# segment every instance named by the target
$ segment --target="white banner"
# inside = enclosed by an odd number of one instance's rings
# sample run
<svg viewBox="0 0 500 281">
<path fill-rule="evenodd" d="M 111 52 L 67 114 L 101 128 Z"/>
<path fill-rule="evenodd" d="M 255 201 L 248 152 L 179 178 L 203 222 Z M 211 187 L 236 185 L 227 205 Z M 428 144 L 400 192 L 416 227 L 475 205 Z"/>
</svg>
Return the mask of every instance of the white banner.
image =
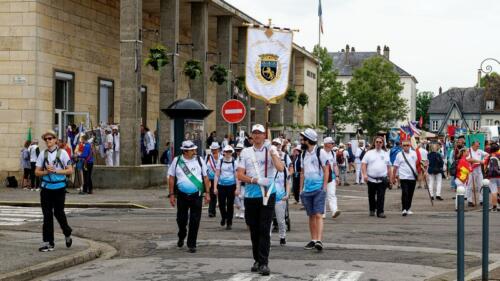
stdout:
<svg viewBox="0 0 500 281">
<path fill-rule="evenodd" d="M 290 63 L 291 57 L 293 37 L 292 31 L 262 28 L 257 28 L 249 27 L 247 34 L 247 47 L 245 73 L 246 89 L 251 96 L 269 103 L 275 103 L 286 94 L 288 88 Z"/>
</svg>

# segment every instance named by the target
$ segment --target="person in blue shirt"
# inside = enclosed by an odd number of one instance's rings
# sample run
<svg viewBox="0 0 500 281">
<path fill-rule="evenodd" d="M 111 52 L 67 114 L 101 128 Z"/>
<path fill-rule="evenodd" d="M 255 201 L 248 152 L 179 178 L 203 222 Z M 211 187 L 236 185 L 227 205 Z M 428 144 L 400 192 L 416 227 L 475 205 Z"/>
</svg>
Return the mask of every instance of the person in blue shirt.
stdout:
<svg viewBox="0 0 500 281">
<path fill-rule="evenodd" d="M 218 167 L 222 157 L 219 152 L 220 150 L 220 146 L 218 142 L 213 142 L 210 146 L 211 153 L 206 155 L 205 159 L 205 163 L 207 167 L 207 174 L 211 184 L 210 193 L 211 200 L 210 201 L 208 211 L 209 217 L 216 217 L 217 196 L 214 192 L 214 182 L 216 167 Z"/>
<path fill-rule="evenodd" d="M 83 183 L 83 190 L 79 194 L 93 194 L 92 173 L 94 161 L 92 146 L 88 141 L 89 139 L 88 135 L 84 134 L 81 138 L 82 138 L 84 145 L 83 152 L 79 156 L 79 157 L 83 163 L 83 174 L 84 178 Z"/>
<path fill-rule="evenodd" d="M 68 223 L 64 210 L 66 190 L 67 185 L 66 176 L 73 174 L 73 169 L 70 158 L 66 151 L 57 147 L 57 134 L 53 131 L 49 130 L 43 134 L 41 138 L 47 143 L 47 149 L 40 153 L 37 159 L 36 166 L 35 175 L 41 178 L 41 190 L 40 197 L 43 216 L 43 242 L 38 251 L 45 252 L 53 251 L 55 246 L 54 239 L 54 234 L 53 217 L 55 216 L 65 236 L 66 247 L 71 247 L 72 243 L 71 234 L 72 230 Z"/>
<path fill-rule="evenodd" d="M 230 145 L 226 145 L 223 150 L 223 158 L 219 162 L 219 166 L 216 167 L 216 172 L 214 182 L 214 193 L 218 196 L 219 208 L 221 215 L 221 226 L 226 225 L 226 229 L 229 230 L 232 228 L 232 223 L 234 211 L 234 205 L 235 195 L 237 188 L 237 184 L 238 184 L 236 171 L 237 165 L 232 155 L 234 153 L 234 149 Z"/>
</svg>

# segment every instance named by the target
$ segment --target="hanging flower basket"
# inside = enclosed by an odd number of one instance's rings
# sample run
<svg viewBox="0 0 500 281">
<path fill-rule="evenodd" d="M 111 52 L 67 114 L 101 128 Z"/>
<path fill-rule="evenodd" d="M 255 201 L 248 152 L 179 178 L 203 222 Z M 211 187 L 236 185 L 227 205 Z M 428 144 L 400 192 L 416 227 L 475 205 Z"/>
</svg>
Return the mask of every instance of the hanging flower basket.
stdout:
<svg viewBox="0 0 500 281">
<path fill-rule="evenodd" d="M 308 99 L 308 95 L 306 93 L 302 92 L 298 95 L 297 103 L 302 107 L 303 107 L 308 104 L 309 100 Z"/>
<path fill-rule="evenodd" d="M 296 91 L 293 89 L 289 89 L 286 94 L 285 97 L 286 100 L 290 103 L 292 103 L 296 101 L 297 99 Z"/>
<path fill-rule="evenodd" d="M 166 47 L 160 44 L 158 44 L 151 48 L 150 49 L 150 50 L 147 58 L 145 59 L 144 64 L 151 67 L 156 71 L 160 71 L 162 67 L 163 67 L 170 62 L 169 61 Z"/>
<path fill-rule="evenodd" d="M 235 84 L 239 91 L 243 93 L 247 92 L 246 91 L 245 82 L 245 76 L 238 76 L 235 81 Z"/>
<path fill-rule="evenodd" d="M 191 59 L 187 61 L 186 62 L 184 66 L 183 73 L 192 80 L 193 80 L 202 75 L 203 73 L 201 66 L 201 62 L 197 60 Z"/>
<path fill-rule="evenodd" d="M 211 69 L 213 71 L 211 77 L 210 76 L 210 81 L 215 82 L 219 85 L 221 85 L 226 82 L 227 82 L 228 72 L 228 71 L 224 65 L 220 64 L 215 64 L 210 67 L 210 71 Z"/>
</svg>

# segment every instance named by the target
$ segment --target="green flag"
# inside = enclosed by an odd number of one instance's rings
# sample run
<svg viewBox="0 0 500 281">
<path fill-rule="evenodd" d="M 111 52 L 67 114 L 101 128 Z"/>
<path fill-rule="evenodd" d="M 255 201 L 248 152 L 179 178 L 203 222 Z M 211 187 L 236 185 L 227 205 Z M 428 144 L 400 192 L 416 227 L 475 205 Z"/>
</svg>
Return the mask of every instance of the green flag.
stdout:
<svg viewBox="0 0 500 281">
<path fill-rule="evenodd" d="M 32 134 L 31 127 L 29 127 L 28 130 L 27 134 L 27 138 L 26 140 L 31 142 L 32 140 Z"/>
</svg>

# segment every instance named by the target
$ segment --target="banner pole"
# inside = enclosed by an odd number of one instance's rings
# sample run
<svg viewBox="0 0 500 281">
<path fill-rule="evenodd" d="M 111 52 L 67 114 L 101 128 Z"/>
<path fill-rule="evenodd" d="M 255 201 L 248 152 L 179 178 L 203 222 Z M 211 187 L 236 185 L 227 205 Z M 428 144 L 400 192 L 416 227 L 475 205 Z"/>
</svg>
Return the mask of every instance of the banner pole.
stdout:
<svg viewBox="0 0 500 281">
<path fill-rule="evenodd" d="M 265 113 L 265 125 L 266 135 L 266 139 L 270 138 L 269 137 L 269 132 L 268 134 L 269 128 L 269 119 L 270 103 L 268 102 L 266 102 Z"/>
</svg>

